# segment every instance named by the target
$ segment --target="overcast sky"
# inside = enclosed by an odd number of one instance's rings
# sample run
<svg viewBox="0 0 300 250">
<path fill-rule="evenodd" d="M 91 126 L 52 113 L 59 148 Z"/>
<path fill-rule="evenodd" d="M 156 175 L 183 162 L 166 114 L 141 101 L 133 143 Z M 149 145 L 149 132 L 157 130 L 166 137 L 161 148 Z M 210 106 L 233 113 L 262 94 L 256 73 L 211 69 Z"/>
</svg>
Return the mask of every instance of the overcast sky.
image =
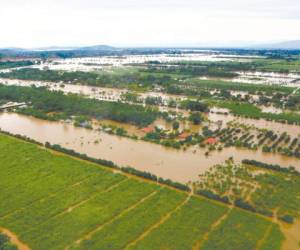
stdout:
<svg viewBox="0 0 300 250">
<path fill-rule="evenodd" d="M 106 44 L 116 46 L 147 46 L 202 45 L 212 42 L 216 44 L 225 45 L 230 43 L 247 41 L 262 42 L 300 39 L 300 0 L 0 0 L 0 26 L 1 30 L 0 47 L 36 47 L 57 45 L 64 46 Z"/>
</svg>

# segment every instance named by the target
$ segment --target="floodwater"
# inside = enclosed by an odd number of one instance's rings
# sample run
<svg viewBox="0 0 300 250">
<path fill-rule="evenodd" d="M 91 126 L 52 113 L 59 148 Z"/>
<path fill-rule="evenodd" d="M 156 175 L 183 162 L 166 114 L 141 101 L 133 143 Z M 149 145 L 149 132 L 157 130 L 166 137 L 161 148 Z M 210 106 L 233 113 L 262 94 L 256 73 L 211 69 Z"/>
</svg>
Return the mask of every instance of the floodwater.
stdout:
<svg viewBox="0 0 300 250">
<path fill-rule="evenodd" d="M 9 79 L 4 79 L 0 78 L 0 82 L 6 85 L 29 86 L 34 83 L 37 86 L 45 86 L 52 90 L 59 90 L 65 93 L 74 93 L 83 95 L 92 98 L 108 101 L 120 101 L 122 94 L 127 92 L 127 90 L 121 89 L 112 88 L 96 87 L 81 85 L 66 84 L 62 88 L 62 85 L 58 83 L 54 83 L 37 81 L 29 81 Z M 225 126 L 227 122 L 235 120 L 240 123 L 242 123 L 256 126 L 257 128 L 264 129 L 264 128 L 276 131 L 280 133 L 286 132 L 292 135 L 296 135 L 300 133 L 300 126 L 280 123 L 268 121 L 262 119 L 258 120 L 245 118 L 236 117 L 231 114 L 226 115 L 222 114 L 217 114 L 218 111 L 223 112 L 230 112 L 227 109 L 213 108 L 214 113 L 210 113 L 208 116 L 208 119 L 213 122 L 221 120 L 223 121 L 223 126 Z M 175 99 L 184 99 L 187 97 L 171 95 L 163 93 L 149 92 L 141 95 L 144 99 L 148 96 L 155 96 L 155 94 L 161 97 L 166 103 L 170 98 Z M 186 117 L 190 114 L 187 110 L 182 110 L 177 108 L 173 108 L 161 106 L 159 111 L 173 111 L 181 114 Z M 270 108 L 263 107 L 263 112 L 271 112 L 269 113 L 279 112 L 274 107 Z M 198 128 L 196 128 L 192 131 L 194 132 L 198 131 Z"/>
<path fill-rule="evenodd" d="M 33 84 L 37 87 L 46 87 L 52 91 L 61 91 L 66 94 L 70 93 L 83 95 L 89 98 L 92 98 L 100 100 L 111 101 L 122 101 L 122 95 L 129 90 L 119 88 L 115 88 L 101 87 L 92 86 L 77 84 L 72 84 L 68 83 L 68 84 L 49 82 L 43 81 L 38 81 L 11 79 L 0 78 L 0 83 L 6 85 L 10 86 L 11 85 L 27 87 L 32 86 Z M 169 94 L 158 92 L 146 92 L 144 93 L 139 93 L 142 100 L 144 100 L 148 97 L 160 97 L 165 106 L 171 98 L 178 101 L 187 99 L 188 97 Z"/>
<path fill-rule="evenodd" d="M 122 94 L 127 92 L 127 90 L 114 88 L 96 87 L 84 85 L 67 84 L 42 81 L 29 81 L 25 80 L 7 79 L 0 78 L 0 83 L 7 85 L 23 86 L 26 87 L 33 85 L 33 84 L 38 87 L 46 87 L 52 91 L 61 91 L 66 94 L 70 93 L 83 95 L 92 98 L 109 101 L 119 101 Z"/>
<path fill-rule="evenodd" d="M 232 80 L 235 82 L 241 82 L 250 83 L 257 84 L 255 83 L 268 84 L 273 84 L 290 86 L 295 87 L 299 87 L 300 85 L 300 75 L 297 73 L 287 73 L 267 72 L 261 72 L 257 71 L 253 72 L 245 71 L 247 72 L 235 72 L 239 74 L 240 75 L 236 78 Z"/>
<path fill-rule="evenodd" d="M 262 106 L 260 107 L 262 111 L 262 112 L 267 113 L 280 114 L 284 112 L 284 110 L 280 108 L 277 108 L 273 106 Z"/>
<path fill-rule="evenodd" d="M 226 115 L 225 114 L 209 113 L 208 117 L 210 121 L 215 122 L 221 120 L 225 126 L 228 122 L 235 121 L 241 124 L 243 124 L 253 126 L 257 128 L 262 129 L 272 130 L 276 132 L 281 133 L 285 132 L 291 135 L 296 135 L 300 134 L 300 127 L 299 125 L 295 125 L 264 120 L 265 119 L 252 119 L 248 118 L 236 117 L 230 114 Z"/>
<path fill-rule="evenodd" d="M 294 165 L 300 172 L 300 160 L 271 153 L 264 153 L 260 151 L 253 151 L 245 149 L 226 148 L 220 152 L 214 151 L 207 157 L 204 155 L 206 150 L 195 146 L 188 149 L 186 151 L 167 148 L 159 145 L 143 141 L 137 141 L 130 139 L 107 134 L 102 132 L 75 127 L 73 125 L 60 122 L 52 122 L 13 113 L 0 113 L 0 128 L 11 133 L 27 136 L 37 141 L 44 143 L 48 141 L 52 144 L 59 144 L 63 146 L 88 155 L 95 158 L 100 158 L 112 161 L 121 166 L 131 166 L 139 170 L 150 172 L 164 178 L 167 178 L 184 183 L 198 180 L 198 175 L 209 169 L 213 165 L 222 163 L 232 156 L 235 160 L 240 161 L 246 158 L 284 166 Z"/>
<path fill-rule="evenodd" d="M 300 229 L 300 220 L 295 220 L 295 222 L 291 225 L 281 223 L 281 229 L 284 234 L 286 238 L 287 239 L 283 242 L 282 249 L 283 250 L 299 250 L 300 234 L 299 235 Z"/>
</svg>

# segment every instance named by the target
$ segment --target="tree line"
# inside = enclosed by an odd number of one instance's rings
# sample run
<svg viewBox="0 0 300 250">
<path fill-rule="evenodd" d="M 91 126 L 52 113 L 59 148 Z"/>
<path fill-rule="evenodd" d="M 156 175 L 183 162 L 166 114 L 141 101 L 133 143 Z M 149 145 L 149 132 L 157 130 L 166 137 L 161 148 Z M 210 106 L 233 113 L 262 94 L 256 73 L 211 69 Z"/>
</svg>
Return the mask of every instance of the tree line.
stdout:
<svg viewBox="0 0 300 250">
<path fill-rule="evenodd" d="M 133 105 L 117 102 L 109 102 L 86 98 L 76 94 L 70 94 L 66 95 L 60 91 L 50 91 L 43 87 L 39 88 L 35 87 L 5 86 L 0 84 L 0 99 L 10 101 L 29 103 L 30 107 L 22 111 L 30 115 L 37 116 L 44 119 L 54 119 L 62 117 L 77 116 L 83 115 L 99 119 L 110 119 L 115 121 L 133 124 L 139 126 L 145 126 L 150 124 L 162 114 L 156 109 L 149 107 L 144 107 L 140 105 Z M 61 116 L 48 115 L 48 113 L 58 112 Z"/>
</svg>

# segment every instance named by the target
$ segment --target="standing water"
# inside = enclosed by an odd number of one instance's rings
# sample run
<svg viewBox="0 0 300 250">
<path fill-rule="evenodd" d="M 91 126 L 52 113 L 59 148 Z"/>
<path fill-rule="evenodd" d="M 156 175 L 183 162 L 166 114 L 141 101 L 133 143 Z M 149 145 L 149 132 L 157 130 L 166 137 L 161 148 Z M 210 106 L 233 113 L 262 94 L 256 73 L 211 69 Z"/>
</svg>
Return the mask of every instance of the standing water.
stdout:
<svg viewBox="0 0 300 250">
<path fill-rule="evenodd" d="M 64 147 L 83 153 L 95 158 L 110 160 L 120 166 L 130 166 L 142 171 L 150 172 L 160 177 L 166 178 L 185 183 L 189 181 L 196 181 L 199 174 L 207 170 L 213 165 L 222 163 L 230 157 L 234 157 L 235 160 L 240 161 L 244 159 L 253 159 L 272 164 L 278 164 L 284 166 L 294 165 L 300 172 L 300 160 L 293 158 L 271 153 L 264 153 L 260 151 L 254 151 L 246 149 L 226 148 L 221 151 L 217 151 L 211 152 L 209 156 L 205 156 L 205 150 L 197 146 L 191 147 L 185 151 L 168 148 L 163 146 L 143 141 L 137 141 L 83 128 L 77 128 L 72 125 L 61 122 L 52 122 L 13 113 L 0 113 L 0 128 L 11 133 L 24 135 L 42 143 L 49 142 L 52 144 L 59 144 Z"/>
</svg>

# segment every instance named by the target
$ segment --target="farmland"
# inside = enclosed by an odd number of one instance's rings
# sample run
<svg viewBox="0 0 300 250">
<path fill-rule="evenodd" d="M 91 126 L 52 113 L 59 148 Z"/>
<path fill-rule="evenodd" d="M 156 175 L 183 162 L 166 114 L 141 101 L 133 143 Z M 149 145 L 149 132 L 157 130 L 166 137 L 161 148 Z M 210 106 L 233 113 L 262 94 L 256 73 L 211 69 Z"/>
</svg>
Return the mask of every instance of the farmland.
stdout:
<svg viewBox="0 0 300 250">
<path fill-rule="evenodd" d="M 299 181 L 300 163 L 300 94 L 299 55 L 297 51 L 255 51 L 223 50 L 200 51 L 176 49 L 172 50 L 124 49 L 112 51 L 101 54 L 86 54 L 82 57 L 73 57 L 71 52 L 46 52 L 41 55 L 37 51 L 29 57 L 1 61 L 0 67 L 0 250 L 86 250 L 134 249 L 275 250 L 298 250 L 300 245 Z"/>
<path fill-rule="evenodd" d="M 277 225 L 265 217 L 247 211 L 173 189 L 129 175 L 122 174 L 105 167 L 80 160 L 48 150 L 37 145 L 29 143 L 1 134 L 0 139 L 0 187 L 1 191 L 0 220 L 0 227 L 11 231 L 24 243 L 31 249 L 140 249 L 215 249 L 280 249 L 282 242 L 284 238 Z M 222 232 L 226 232 L 225 238 Z"/>
<path fill-rule="evenodd" d="M 294 220 L 300 216 L 298 208 L 300 203 L 298 193 L 300 182 L 299 173 L 292 170 L 273 165 L 264 165 L 258 162 L 244 159 L 243 164 L 237 164 L 232 161 L 228 160 L 225 166 L 218 165 L 213 167 L 207 172 L 201 176 L 201 181 L 199 184 L 199 190 L 208 190 L 223 197 L 226 197 L 226 201 L 230 203 L 234 203 L 247 209 L 258 212 L 271 217 L 276 217 L 289 223 L 293 223 Z"/>
<path fill-rule="evenodd" d="M 0 5 L 1 12 L 0 67 L 0 250 L 300 250 L 300 0 L 285 0 L 250 1 L 194 0 L 143 1 L 129 0 L 116 1 L 1 0 Z"/>
</svg>

